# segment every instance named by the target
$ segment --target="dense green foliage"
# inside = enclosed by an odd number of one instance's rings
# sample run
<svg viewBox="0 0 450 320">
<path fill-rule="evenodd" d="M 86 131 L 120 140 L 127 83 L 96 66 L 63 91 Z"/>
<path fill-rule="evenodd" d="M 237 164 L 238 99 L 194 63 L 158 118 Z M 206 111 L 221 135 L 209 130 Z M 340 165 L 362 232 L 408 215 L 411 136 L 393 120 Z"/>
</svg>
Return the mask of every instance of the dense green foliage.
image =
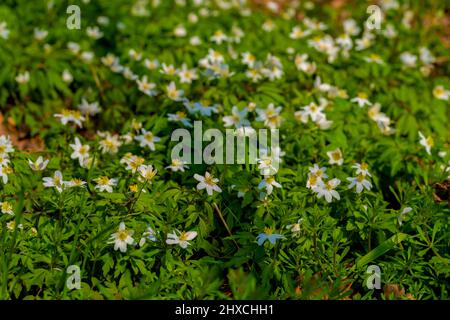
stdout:
<svg viewBox="0 0 450 320">
<path fill-rule="evenodd" d="M 365 286 L 368 265 L 379 265 L 382 285 L 395 284 L 406 290 L 398 298 L 449 299 L 450 290 L 449 129 L 450 51 L 439 38 L 442 25 L 425 24 L 430 18 L 443 19 L 445 1 L 399 1 L 402 5 L 385 9 L 381 30 L 364 30 L 369 2 L 355 1 L 342 7 L 319 4 L 272 10 L 260 6 L 238 7 L 238 1 L 162 1 L 127 1 L 105 0 L 73 1 L 81 7 L 81 30 L 67 28 L 67 1 L 2 0 L 0 4 L 0 109 L 6 130 L 0 141 L 0 203 L 0 298 L 10 299 L 384 299 L 383 290 L 370 290 Z M 275 179 L 281 186 L 270 190 L 258 187 L 263 178 L 257 165 L 188 164 L 184 171 L 170 170 L 173 130 L 189 126 L 189 122 L 171 121 L 169 114 L 202 121 L 203 127 L 223 130 L 234 105 L 243 112 L 253 128 L 271 127 L 280 129 L 280 146 L 284 154 Z M 100 112 L 85 112 L 81 127 L 71 120 L 65 125 L 57 115 L 71 109 L 73 118 L 85 99 L 85 106 L 97 101 Z M 158 172 L 146 181 L 137 167 L 133 172 L 126 168 L 127 152 L 139 157 Z M 123 253 L 109 240 L 123 221 L 134 242 Z M 195 174 L 204 176 L 206 171 L 217 177 L 221 193 L 198 190 Z M 198 232 L 186 248 L 165 242 L 173 230 Z M 321 176 L 310 171 L 314 164 L 325 167 L 329 179 L 340 179 L 337 186 L 307 187 Z M 87 183 L 81 187 L 62 182 L 60 189 L 44 186 L 43 178 L 52 177 L 59 170 L 66 182 L 76 178 Z M 69 265 L 81 267 L 81 290 L 71 290 L 66 285 Z M 140 126 L 158 137 L 154 150 L 139 143 Z M 38 137 L 46 147 L 42 150 L 25 150 L 14 143 Z M 89 156 L 72 157 L 75 138 L 88 147 Z M 111 192 L 100 192 L 101 176 L 118 179 Z M 179 80 L 183 63 L 199 77 L 191 82 Z M 198 102 L 216 109 L 208 116 L 185 106 Z M 360 192 L 348 187 L 353 176 L 371 183 Z M 257 235 L 273 232 L 284 238 L 258 245 Z M 27 160 L 50 159 L 46 169 L 33 171 Z M 187 100 L 172 99 L 166 88 L 172 81 Z M 260 119 L 271 103 L 282 110 L 265 122 Z M 155 86 L 156 95 L 144 93 L 142 82 L 145 75 Z M 328 187 L 338 191 L 340 199 L 316 196 Z M 330 163 L 330 152 L 340 148 L 343 164 Z M 368 164 L 369 174 L 356 174 L 354 164 Z M 149 226 L 156 234 L 139 245 Z M 358 106 L 358 93 L 373 105 Z M 163 64 L 177 68 L 176 75 L 163 69 Z M 257 62 L 246 61 L 243 52 L 252 54 Z M 322 108 L 316 119 L 310 106 Z M 14 151 L 6 151 L 10 134 Z M 117 133 L 118 150 L 111 146 Z M 221 43 L 219 29 L 227 36 Z M 298 25 L 304 34 L 294 34 Z"/>
</svg>

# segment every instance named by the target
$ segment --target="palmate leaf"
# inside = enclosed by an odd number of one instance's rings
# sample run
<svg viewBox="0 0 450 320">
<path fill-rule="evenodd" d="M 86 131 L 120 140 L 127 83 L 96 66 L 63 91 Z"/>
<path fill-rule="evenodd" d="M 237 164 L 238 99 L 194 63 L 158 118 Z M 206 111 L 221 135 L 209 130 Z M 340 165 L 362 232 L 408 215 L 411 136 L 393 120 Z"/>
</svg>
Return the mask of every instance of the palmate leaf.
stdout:
<svg viewBox="0 0 450 320">
<path fill-rule="evenodd" d="M 387 252 L 392 249 L 398 244 L 404 240 L 408 237 L 408 235 L 403 233 L 400 233 L 393 236 L 387 240 L 385 241 L 365 255 L 359 258 L 356 263 L 357 267 L 358 268 L 362 267 L 369 263 L 373 261 Z"/>
</svg>

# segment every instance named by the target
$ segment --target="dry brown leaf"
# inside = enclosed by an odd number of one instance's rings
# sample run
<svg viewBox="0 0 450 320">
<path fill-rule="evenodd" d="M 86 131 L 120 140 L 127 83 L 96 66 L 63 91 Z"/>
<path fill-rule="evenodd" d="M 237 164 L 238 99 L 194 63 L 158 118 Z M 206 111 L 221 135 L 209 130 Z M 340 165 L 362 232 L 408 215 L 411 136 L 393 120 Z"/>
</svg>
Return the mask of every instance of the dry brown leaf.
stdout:
<svg viewBox="0 0 450 320">
<path fill-rule="evenodd" d="M 13 119 L 9 118 L 5 120 L 3 114 L 0 113 L 0 135 L 6 135 L 10 137 L 13 144 L 17 149 L 28 152 L 39 152 L 44 150 L 45 146 L 43 140 L 38 136 L 27 138 L 22 132 L 18 130 L 16 125 Z"/>
</svg>

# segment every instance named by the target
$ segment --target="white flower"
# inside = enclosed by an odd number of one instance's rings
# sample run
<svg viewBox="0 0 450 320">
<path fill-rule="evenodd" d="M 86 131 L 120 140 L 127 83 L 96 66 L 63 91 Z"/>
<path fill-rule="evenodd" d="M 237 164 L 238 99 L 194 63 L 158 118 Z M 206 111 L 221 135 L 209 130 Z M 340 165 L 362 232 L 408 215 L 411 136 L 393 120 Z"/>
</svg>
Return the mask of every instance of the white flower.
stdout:
<svg viewBox="0 0 450 320">
<path fill-rule="evenodd" d="M 337 149 L 330 151 L 327 152 L 327 156 L 329 157 L 329 163 L 332 164 L 336 164 L 339 166 L 341 166 L 342 165 L 344 160 L 343 157 L 341 150 L 338 147 Z"/>
<path fill-rule="evenodd" d="M 144 164 L 145 160 L 145 159 L 139 156 L 134 155 L 130 153 L 126 153 L 122 158 L 120 161 L 121 164 L 126 164 L 126 170 L 131 170 L 133 174 L 138 171 L 140 166 Z"/>
<path fill-rule="evenodd" d="M 2 135 L 1 137 L 0 135 L 0 156 L 3 157 L 8 157 L 8 153 L 14 152 L 14 149 L 12 145 L 11 140 L 9 136 Z"/>
<path fill-rule="evenodd" d="M 188 168 L 187 164 L 186 166 L 186 161 L 184 161 L 180 159 L 176 158 L 172 159 L 171 165 L 167 166 L 166 169 L 170 169 L 174 172 L 180 171 L 183 172 L 185 171 L 183 170 Z"/>
<path fill-rule="evenodd" d="M 63 177 L 61 172 L 56 170 L 53 176 L 54 177 L 44 177 L 43 180 L 44 183 L 42 184 L 46 187 L 55 187 L 60 194 L 62 192 L 65 185 L 65 182 L 63 181 Z"/>
<path fill-rule="evenodd" d="M 0 37 L 4 39 L 8 39 L 10 31 L 7 27 L 7 23 L 5 21 L 1 21 L 3 22 L 0 22 Z"/>
<path fill-rule="evenodd" d="M 221 188 L 216 183 L 220 180 L 216 178 L 215 178 L 207 172 L 205 172 L 205 176 L 202 176 L 198 174 L 194 174 L 194 178 L 200 182 L 196 185 L 198 190 L 206 189 L 208 195 L 212 195 L 214 191 L 218 192 L 222 192 Z"/>
<path fill-rule="evenodd" d="M 34 35 L 35 39 L 38 39 L 36 40 L 41 41 L 47 37 L 48 33 L 48 31 L 36 28 L 34 28 Z"/>
<path fill-rule="evenodd" d="M 70 122 L 74 122 L 77 126 L 81 128 L 82 126 L 82 122 L 85 121 L 85 117 L 82 116 L 80 111 L 78 110 L 73 110 L 63 109 L 61 114 L 54 114 L 54 117 L 59 118 L 62 124 L 65 125 Z"/>
<path fill-rule="evenodd" d="M 279 115 L 281 111 L 282 107 L 281 106 L 275 107 L 273 103 L 272 104 L 271 102 L 265 110 L 257 109 L 256 110 L 258 117 L 255 119 L 258 121 L 263 121 L 265 125 L 271 129 L 275 129 L 280 126 L 282 119 L 280 115 Z"/>
<path fill-rule="evenodd" d="M 182 100 L 183 95 L 184 91 L 182 90 L 177 90 L 175 83 L 173 81 L 168 85 L 170 86 L 166 86 L 167 91 L 167 95 L 169 99 L 176 101 L 178 101 Z"/>
<path fill-rule="evenodd" d="M 177 26 L 174 30 L 174 35 L 177 37 L 185 37 L 187 33 L 187 32 L 184 26 L 182 25 Z"/>
<path fill-rule="evenodd" d="M 352 36 L 358 35 L 360 33 L 360 29 L 355 20 L 353 19 L 345 19 L 343 23 L 344 32 L 349 35 Z"/>
<path fill-rule="evenodd" d="M 417 56 L 414 55 L 408 52 L 405 52 L 400 55 L 401 62 L 407 67 L 415 67 L 416 65 L 417 60 Z"/>
<path fill-rule="evenodd" d="M 372 184 L 365 178 L 366 176 L 362 174 L 360 174 L 356 177 L 348 177 L 347 180 L 351 182 L 350 183 L 348 187 L 348 189 L 354 188 L 352 187 L 356 186 L 356 191 L 357 193 L 361 193 L 365 187 L 368 191 L 369 190 L 372 188 Z"/>
<path fill-rule="evenodd" d="M 45 169 L 49 162 L 48 158 L 45 162 L 42 156 L 39 156 L 36 161 L 28 160 L 29 165 L 32 170 L 35 171 L 41 171 Z"/>
<path fill-rule="evenodd" d="M 16 76 L 15 80 L 20 84 L 24 84 L 28 83 L 30 79 L 30 75 L 28 71 L 23 72 L 25 73 L 20 73 Z"/>
<path fill-rule="evenodd" d="M 433 96 L 437 98 L 438 99 L 444 100 L 448 100 L 450 96 L 450 90 L 445 90 L 443 86 L 441 85 L 437 85 L 433 90 Z"/>
<path fill-rule="evenodd" d="M 129 53 L 129 55 L 132 59 L 136 61 L 140 61 L 142 57 L 142 54 L 133 49 L 130 49 L 128 53 Z"/>
<path fill-rule="evenodd" d="M 202 42 L 200 38 L 201 37 L 196 36 L 192 36 L 194 37 L 191 37 L 189 42 L 190 42 L 191 45 L 196 46 L 200 45 Z"/>
<path fill-rule="evenodd" d="M 399 215 L 398 214 L 397 220 L 399 225 L 401 226 L 406 215 L 408 213 L 412 211 L 412 208 L 410 207 L 405 207 Z"/>
<path fill-rule="evenodd" d="M 127 245 L 134 245 L 135 243 L 134 239 L 132 238 L 133 232 L 134 231 L 126 229 L 125 223 L 121 222 L 119 226 L 119 228 L 117 232 L 111 235 L 111 239 L 110 244 L 114 243 L 114 249 L 115 251 L 120 250 L 124 254 L 127 250 Z"/>
<path fill-rule="evenodd" d="M 148 131 L 144 130 L 146 129 L 141 129 L 141 135 L 137 135 L 135 138 L 135 140 L 140 142 L 140 147 L 144 147 L 148 146 L 151 151 L 155 151 L 155 147 L 154 143 L 160 141 L 160 138 L 156 136 L 154 136 L 152 132 Z"/>
<path fill-rule="evenodd" d="M 187 127 L 192 127 L 191 120 L 192 119 L 189 119 L 184 111 L 178 111 L 174 114 L 168 113 L 167 116 L 168 116 L 168 120 L 171 121 L 180 122 Z"/>
<path fill-rule="evenodd" d="M 328 178 L 327 174 L 324 172 L 328 169 L 325 167 L 319 167 L 318 164 L 314 164 L 313 167 L 310 167 L 308 168 L 311 175 L 313 175 L 317 178 L 324 179 Z"/>
<path fill-rule="evenodd" d="M 156 91 L 152 89 L 154 89 L 157 86 L 153 83 L 148 82 L 148 80 L 147 76 L 143 76 L 142 79 L 143 80 L 136 80 L 136 81 L 138 85 L 138 89 L 142 92 L 149 96 L 154 96 L 156 95 Z"/>
<path fill-rule="evenodd" d="M 0 207 L 1 211 L 3 214 L 7 214 L 13 216 L 14 214 L 13 210 L 13 206 L 8 202 L 4 201 L 6 202 L 0 202 Z"/>
<path fill-rule="evenodd" d="M 102 176 L 95 179 L 94 180 L 97 184 L 95 187 L 95 189 L 97 189 L 101 192 L 107 191 L 105 192 L 111 193 L 113 192 L 113 188 L 112 187 L 117 185 L 117 179 L 112 178 L 112 179 L 109 178 L 105 176 Z"/>
<path fill-rule="evenodd" d="M 64 82 L 69 83 L 71 83 L 73 81 L 73 77 L 69 70 L 65 69 L 62 74 L 62 78 Z"/>
<path fill-rule="evenodd" d="M 103 34 L 100 30 L 98 26 L 93 26 L 95 27 L 87 27 L 86 32 L 89 37 L 95 39 L 95 40 L 100 39 L 103 35 Z"/>
<path fill-rule="evenodd" d="M 321 183 L 321 184 L 313 190 L 317 192 L 317 196 L 318 198 L 325 197 L 326 201 L 331 204 L 333 197 L 338 200 L 340 200 L 340 196 L 338 192 L 334 190 L 340 183 L 341 182 L 339 179 L 335 178 L 330 180 L 325 183 Z"/>
<path fill-rule="evenodd" d="M 266 188 L 266 191 L 269 196 L 272 192 L 274 187 L 281 188 L 281 184 L 280 184 L 277 182 L 276 182 L 274 177 L 270 175 L 266 176 L 264 176 L 264 179 L 259 183 L 258 188 L 261 189 Z"/>
<path fill-rule="evenodd" d="M 303 222 L 303 218 L 299 218 L 301 219 L 298 219 L 297 223 L 291 225 L 287 225 L 286 228 L 287 229 L 291 231 L 294 235 L 295 236 L 299 234 L 301 230 L 301 223 Z"/>
<path fill-rule="evenodd" d="M 360 174 L 364 175 L 371 176 L 371 175 L 368 170 L 369 167 L 368 164 L 363 162 L 364 163 L 360 163 L 362 164 L 357 163 L 351 167 L 356 169 L 356 174 Z"/>
<path fill-rule="evenodd" d="M 429 65 L 435 62 L 436 58 L 432 55 L 428 48 L 424 47 L 422 47 L 419 49 L 420 53 L 420 59 L 425 65 Z"/>
<path fill-rule="evenodd" d="M 6 184 L 7 184 L 8 180 L 8 175 L 12 173 L 13 173 L 13 169 L 9 166 L 0 166 L 0 178 L 2 178 L 3 183 Z"/>
<path fill-rule="evenodd" d="M 183 65 L 181 70 L 178 73 L 179 78 L 181 83 L 192 83 L 193 80 L 198 79 L 197 71 L 194 69 L 188 69 L 186 65 Z"/>
<path fill-rule="evenodd" d="M 215 42 L 216 44 L 220 44 L 225 41 L 227 41 L 228 37 L 220 30 L 217 30 L 211 38 L 211 41 Z"/>
<path fill-rule="evenodd" d="M 81 58 L 84 62 L 88 63 L 92 62 L 92 61 L 94 57 L 94 53 L 89 51 L 84 51 L 86 52 L 82 52 L 81 57 Z"/>
<path fill-rule="evenodd" d="M 311 119 L 312 121 L 316 122 L 325 117 L 325 115 L 322 111 L 325 107 L 324 103 L 319 106 L 314 102 L 311 102 L 310 104 L 302 108 L 304 113 L 302 114 L 308 115 Z"/>
<path fill-rule="evenodd" d="M 156 59 L 152 60 L 146 59 L 144 61 L 144 65 L 147 69 L 152 70 L 156 70 L 158 68 L 159 64 L 158 60 Z"/>
<path fill-rule="evenodd" d="M 310 34 L 310 32 L 309 30 L 303 31 L 300 27 L 296 26 L 294 26 L 289 36 L 292 39 L 299 39 L 304 37 Z"/>
<path fill-rule="evenodd" d="M 175 245 L 178 244 L 181 248 L 186 249 L 188 245 L 190 245 L 189 241 L 193 240 L 197 235 L 197 232 L 193 231 L 183 232 L 181 232 L 178 236 L 175 231 L 173 233 L 169 233 L 167 236 L 166 243 L 171 245 Z"/>
<path fill-rule="evenodd" d="M 78 159 L 81 167 L 86 159 L 89 158 L 89 154 L 90 146 L 88 145 L 82 145 L 78 137 L 76 137 L 75 140 L 75 144 L 70 144 L 70 146 L 74 151 L 71 155 L 71 159 Z"/>
<path fill-rule="evenodd" d="M 142 234 L 142 238 L 140 239 L 139 246 L 142 247 L 145 243 L 147 239 L 154 242 L 157 240 L 156 237 L 156 232 L 150 227 L 148 227 L 146 231 Z"/>
<path fill-rule="evenodd" d="M 222 119 L 225 127 L 229 127 L 234 125 L 237 128 L 250 125 L 250 123 L 246 118 L 247 114 L 247 110 L 245 109 L 241 111 L 240 112 L 237 106 L 233 106 L 232 109 L 232 115 L 228 116 L 224 116 Z"/>
<path fill-rule="evenodd" d="M 100 146 L 100 150 L 104 153 L 116 154 L 118 152 L 118 148 L 120 147 L 122 143 L 120 142 L 118 134 L 112 135 L 109 133 L 105 133 L 107 134 L 103 137 L 105 138 L 99 142 Z"/>
<path fill-rule="evenodd" d="M 162 70 L 159 71 L 163 74 L 169 75 L 167 76 L 172 76 L 176 75 L 178 71 L 177 70 L 173 65 L 166 65 L 166 63 L 162 63 L 161 68 L 162 66 Z"/>
<path fill-rule="evenodd" d="M 426 137 L 419 131 L 420 140 L 419 143 L 423 146 L 425 147 L 427 153 L 431 155 L 431 148 L 433 147 L 434 143 L 434 141 L 431 136 Z"/>
<path fill-rule="evenodd" d="M 154 167 L 151 165 L 141 165 L 138 170 L 144 180 L 150 183 L 151 185 L 151 181 L 157 173 L 157 170 L 152 168 Z"/>
<path fill-rule="evenodd" d="M 85 187 L 83 186 L 87 184 L 87 182 L 80 179 L 74 178 L 65 183 L 67 187 L 71 187 L 69 188 L 76 187 Z"/>
<path fill-rule="evenodd" d="M 366 105 L 372 105 L 372 103 L 368 100 L 368 96 L 366 93 L 362 92 L 358 93 L 357 97 L 354 98 L 349 101 L 354 102 L 356 102 L 361 108 L 365 106 Z"/>
<path fill-rule="evenodd" d="M 256 57 L 252 54 L 249 52 L 245 52 L 243 53 L 242 54 L 242 62 L 248 66 L 249 67 L 253 67 L 253 66 L 256 61 Z"/>
<path fill-rule="evenodd" d="M 89 103 L 85 100 L 87 99 L 82 99 L 82 102 L 79 106 L 78 104 L 78 108 L 81 112 L 81 113 L 86 115 L 87 114 L 93 116 L 97 114 L 101 111 L 101 109 L 98 104 L 98 102 L 95 102 Z"/>
<path fill-rule="evenodd" d="M 0 155 L 0 167 L 8 166 L 10 162 L 10 161 L 7 154 L 3 154 L 5 155 Z"/>
</svg>

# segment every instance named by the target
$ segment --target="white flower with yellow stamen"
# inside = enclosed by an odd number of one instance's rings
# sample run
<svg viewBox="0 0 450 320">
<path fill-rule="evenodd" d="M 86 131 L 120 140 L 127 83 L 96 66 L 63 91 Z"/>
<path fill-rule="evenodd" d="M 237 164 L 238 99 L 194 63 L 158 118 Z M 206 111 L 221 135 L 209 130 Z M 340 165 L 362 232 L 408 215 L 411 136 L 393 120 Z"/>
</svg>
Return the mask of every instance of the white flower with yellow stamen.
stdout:
<svg viewBox="0 0 450 320">
<path fill-rule="evenodd" d="M 200 182 L 196 185 L 198 190 L 206 189 L 208 195 L 212 196 L 214 191 L 218 192 L 222 192 L 221 188 L 216 184 L 219 180 L 207 172 L 205 172 L 205 176 L 202 176 L 198 174 L 194 174 L 194 179 L 195 179 Z"/>
<path fill-rule="evenodd" d="M 147 76 L 143 76 L 142 79 L 142 80 L 137 79 L 136 82 L 138 85 L 138 89 L 142 92 L 149 96 L 154 96 L 156 95 L 156 91 L 153 89 L 157 86 L 153 83 L 148 82 L 148 80 Z"/>
<path fill-rule="evenodd" d="M 12 216 L 14 215 L 13 208 L 12 204 L 6 201 L 2 202 L 0 202 L 0 207 L 1 211 L 3 214 L 7 214 Z"/>
<path fill-rule="evenodd" d="M 169 233 L 167 236 L 166 243 L 171 245 L 175 245 L 178 244 L 181 248 L 186 249 L 188 245 L 190 245 L 189 241 L 193 240 L 197 235 L 196 231 L 181 232 L 178 236 L 175 230 L 173 233 Z"/>
<path fill-rule="evenodd" d="M 433 90 L 433 96 L 437 98 L 437 99 L 444 100 L 448 100 L 450 96 L 450 90 L 445 90 L 445 88 L 441 85 L 437 85 Z"/>
<path fill-rule="evenodd" d="M 327 156 L 329 157 L 329 163 L 332 164 L 336 164 L 339 166 L 341 166 L 342 165 L 344 160 L 343 157 L 341 150 L 338 147 L 337 149 L 330 151 L 327 152 Z"/>
<path fill-rule="evenodd" d="M 132 237 L 132 236 L 134 232 L 131 230 L 126 229 L 125 223 L 121 222 L 119 226 L 119 228 L 117 232 L 111 235 L 110 244 L 114 244 L 114 249 L 115 251 L 120 250 L 124 254 L 127 250 L 127 246 L 130 245 L 134 245 L 135 241 Z"/>
<path fill-rule="evenodd" d="M 120 140 L 118 135 L 112 135 L 109 133 L 104 134 L 104 139 L 103 139 L 99 142 L 100 146 L 100 150 L 104 153 L 116 154 L 118 151 L 118 149 L 121 145 L 122 144 Z"/>
<path fill-rule="evenodd" d="M 89 154 L 90 146 L 81 144 L 81 143 L 78 137 L 75 138 L 75 142 L 76 143 L 68 145 L 75 151 L 71 154 L 71 159 L 76 159 L 80 162 L 80 166 L 83 166 L 84 162 L 88 157 L 89 159 Z"/>
<path fill-rule="evenodd" d="M 95 187 L 95 189 L 97 189 L 101 192 L 107 191 L 105 192 L 112 193 L 113 191 L 113 186 L 116 186 L 117 184 L 117 179 L 113 178 L 111 178 L 111 179 L 105 176 L 102 176 L 95 179 L 94 180 L 97 184 Z"/>
<path fill-rule="evenodd" d="M 317 192 L 317 196 L 318 198 L 325 197 L 326 201 L 331 204 L 333 198 L 340 200 L 340 196 L 338 192 L 334 189 L 339 185 L 341 181 L 339 179 L 335 178 L 330 180 L 325 183 L 321 183 L 318 187 L 313 190 Z"/>
<path fill-rule="evenodd" d="M 23 72 L 25 73 L 20 73 L 16 76 L 15 80 L 20 84 L 24 84 L 28 83 L 30 79 L 30 75 L 28 71 Z"/>
<path fill-rule="evenodd" d="M 351 167 L 356 169 L 356 174 L 362 174 L 366 176 L 371 176 L 371 175 L 368 170 L 369 167 L 367 163 L 364 162 L 360 164 L 358 163 L 357 163 Z"/>
<path fill-rule="evenodd" d="M 243 53 L 242 54 L 242 63 L 243 63 L 249 67 L 253 67 L 253 66 L 256 61 L 256 57 L 252 54 L 249 52 L 245 52 Z"/>
<path fill-rule="evenodd" d="M 356 97 L 350 100 L 352 102 L 356 102 L 361 108 L 367 105 L 371 106 L 372 104 L 368 99 L 368 95 L 364 92 L 359 92 Z"/>
<path fill-rule="evenodd" d="M 187 162 L 177 158 L 173 158 L 175 159 L 172 159 L 171 165 L 167 166 L 166 169 L 170 169 L 174 172 L 180 171 L 182 172 L 186 171 L 183 169 L 187 169 L 188 167 L 186 164 L 186 163 Z"/>
<path fill-rule="evenodd" d="M 266 190 L 266 192 L 269 196 L 273 191 L 273 187 L 279 188 L 283 187 L 275 180 L 274 176 L 268 175 L 269 176 L 264 176 L 263 180 L 259 183 L 258 188 L 261 189 L 265 188 Z"/>
<path fill-rule="evenodd" d="M 432 137 L 430 136 L 426 137 L 419 131 L 420 140 L 419 143 L 423 146 L 425 147 L 427 153 L 431 155 L 431 149 L 434 145 L 434 141 Z"/>
<path fill-rule="evenodd" d="M 175 83 L 173 81 L 166 87 L 167 93 L 167 97 L 172 100 L 177 101 L 178 101 L 182 100 L 184 91 L 182 90 L 177 90 Z"/>
<path fill-rule="evenodd" d="M 141 132 L 142 133 L 141 135 L 137 135 L 135 138 L 136 141 L 140 142 L 140 147 L 148 147 L 151 151 L 155 151 L 155 142 L 159 142 L 160 140 L 160 138 L 156 136 L 153 135 L 153 133 L 144 129 L 142 129 Z"/>
<path fill-rule="evenodd" d="M 63 191 L 65 184 L 64 180 L 63 182 L 63 177 L 61 172 L 56 170 L 53 176 L 54 177 L 44 177 L 43 180 L 44 183 L 42 184 L 46 187 L 55 187 L 60 194 Z"/>
<path fill-rule="evenodd" d="M 228 37 L 224 34 L 222 30 L 217 30 L 211 38 L 211 41 L 216 43 L 217 44 L 221 44 L 223 42 L 227 41 Z"/>
<path fill-rule="evenodd" d="M 154 166 L 150 165 L 141 165 L 138 170 L 142 178 L 147 182 L 151 184 L 153 179 L 157 173 L 157 170 L 152 167 Z"/>
<path fill-rule="evenodd" d="M 351 182 L 350 183 L 348 186 L 348 189 L 350 189 L 356 186 L 356 191 L 357 193 L 361 193 L 365 187 L 368 191 L 369 190 L 372 188 L 372 184 L 367 180 L 365 175 L 364 174 L 360 174 L 356 177 L 348 177 L 347 180 Z"/>
</svg>

